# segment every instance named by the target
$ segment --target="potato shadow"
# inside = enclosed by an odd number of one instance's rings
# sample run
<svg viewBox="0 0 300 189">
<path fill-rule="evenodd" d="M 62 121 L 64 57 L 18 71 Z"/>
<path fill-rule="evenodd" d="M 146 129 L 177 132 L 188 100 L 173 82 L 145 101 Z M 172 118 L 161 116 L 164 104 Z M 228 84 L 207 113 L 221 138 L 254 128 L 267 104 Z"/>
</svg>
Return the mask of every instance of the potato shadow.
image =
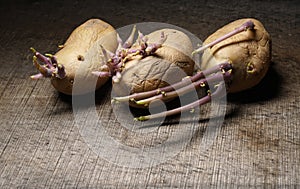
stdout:
<svg viewBox="0 0 300 189">
<path fill-rule="evenodd" d="M 193 114 L 189 111 L 184 112 L 174 115 L 166 117 L 162 120 L 161 121 L 159 126 L 162 127 L 166 126 L 182 124 L 182 125 L 191 124 L 204 124 L 210 122 L 208 121 L 217 120 L 221 120 L 234 116 L 238 114 L 238 109 L 231 106 L 232 107 L 227 109 L 225 115 L 223 114 L 213 116 L 212 118 L 210 114 L 206 116 L 199 115 L 201 112 L 197 109 Z M 132 108 L 131 106 L 130 111 L 131 109 L 131 114 L 137 117 L 145 115 L 149 115 L 150 113 L 148 109 L 144 109 Z M 176 98 L 169 102 L 165 103 L 167 110 L 173 110 L 171 109 L 177 108 L 181 106 L 180 98 Z M 154 119 L 152 120 L 146 120 L 147 124 L 146 125 L 145 123 L 143 127 L 139 127 L 142 129 L 145 128 L 156 127 L 158 122 Z M 210 106 L 210 103 L 206 105 Z"/>
<path fill-rule="evenodd" d="M 73 95 L 67 95 L 63 93 L 59 92 L 58 93 L 58 99 L 59 103 L 63 103 L 65 108 L 61 109 L 57 109 L 52 113 L 56 114 L 59 114 L 68 112 L 72 112 L 76 109 L 79 110 L 83 110 L 89 108 L 93 106 L 100 106 L 103 104 L 107 103 L 108 99 L 110 102 L 110 94 L 112 86 L 110 80 L 99 89 L 90 93 L 79 95 L 71 96 Z M 73 103 L 76 102 L 75 104 Z"/>
</svg>

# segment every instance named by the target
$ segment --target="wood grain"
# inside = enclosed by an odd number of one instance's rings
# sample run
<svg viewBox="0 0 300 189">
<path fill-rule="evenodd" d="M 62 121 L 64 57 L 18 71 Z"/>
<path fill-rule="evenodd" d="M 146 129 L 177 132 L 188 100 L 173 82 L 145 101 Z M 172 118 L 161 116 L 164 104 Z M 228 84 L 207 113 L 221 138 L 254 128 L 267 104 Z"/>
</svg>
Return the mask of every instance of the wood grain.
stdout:
<svg viewBox="0 0 300 189">
<path fill-rule="evenodd" d="M 299 96 L 300 78 L 299 3 L 295 1 L 246 1 L 239 3 L 216 1 L 206 1 L 194 3 L 187 1 L 170 1 L 166 2 L 156 1 L 92 1 L 88 2 L 72 1 L 1 1 L 0 16 L 0 143 L 0 188 L 208 188 L 300 188 L 300 124 L 299 113 L 300 101 Z M 257 87 L 248 91 L 228 96 L 227 113 L 224 121 L 212 146 L 205 151 L 201 150 L 208 128 L 209 105 L 200 110 L 199 121 L 178 123 L 178 117 L 173 117 L 164 126 L 143 128 L 152 132 L 145 134 L 121 126 L 110 104 L 110 95 L 111 85 L 107 85 L 97 93 L 96 110 L 108 134 L 115 140 L 123 144 L 141 149 L 162 144 L 176 132 L 181 131 L 192 124 L 193 132 L 191 137 L 183 148 L 173 157 L 157 165 L 140 168 L 132 168 L 115 164 L 99 155 L 89 147 L 76 124 L 71 98 L 57 93 L 46 78 L 35 82 L 28 77 L 36 71 L 31 64 L 31 54 L 28 48 L 32 46 L 42 52 L 56 52 L 58 44 L 62 43 L 76 26 L 91 17 L 99 17 L 117 27 L 145 21 L 167 22 L 184 28 L 203 39 L 218 28 L 235 19 L 248 16 L 255 17 L 263 22 L 273 38 L 273 64 L 266 77 Z M 114 159 L 131 159 L 116 153 Z M 178 143 L 174 143 L 172 150 L 177 150 Z M 163 157 L 164 153 L 158 153 L 156 158 Z M 94 120 L 80 120 L 84 124 Z M 101 143 L 102 138 L 98 136 L 97 140 Z"/>
</svg>

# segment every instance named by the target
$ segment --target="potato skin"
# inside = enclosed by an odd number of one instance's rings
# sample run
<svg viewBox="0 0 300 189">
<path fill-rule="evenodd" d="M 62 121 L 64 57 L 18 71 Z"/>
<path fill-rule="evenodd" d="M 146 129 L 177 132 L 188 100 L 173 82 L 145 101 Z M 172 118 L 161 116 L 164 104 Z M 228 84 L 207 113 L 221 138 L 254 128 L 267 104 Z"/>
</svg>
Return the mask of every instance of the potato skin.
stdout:
<svg viewBox="0 0 300 189">
<path fill-rule="evenodd" d="M 201 68 L 203 70 L 225 61 L 230 61 L 233 66 L 233 80 L 229 88 L 229 93 L 237 92 L 248 89 L 258 84 L 262 79 L 265 75 L 269 67 L 271 59 L 271 39 L 269 34 L 264 27 L 261 22 L 255 19 L 251 18 L 247 18 L 243 19 L 239 19 L 224 26 L 211 35 L 204 41 L 204 45 L 209 43 L 231 31 L 240 26 L 247 21 L 251 20 L 255 24 L 254 30 L 249 29 L 225 40 L 208 49 L 203 52 Z"/>
<path fill-rule="evenodd" d="M 113 89 L 117 96 L 122 96 L 135 93 L 148 91 L 160 88 L 179 81 L 184 77 L 188 75 L 192 75 L 194 70 L 194 62 L 191 56 L 193 49 L 192 43 L 187 35 L 180 31 L 173 29 L 162 29 L 153 32 L 148 35 L 148 43 L 154 43 L 160 40 L 162 30 L 167 37 L 166 40 L 161 47 L 156 50 L 154 55 L 151 55 L 143 58 L 140 56 L 138 56 L 132 60 L 127 62 L 122 72 L 122 77 L 119 83 L 114 83 Z M 134 103 L 129 104 L 136 107 Z"/>
<path fill-rule="evenodd" d="M 106 63 L 101 50 L 100 45 L 101 45 L 106 49 L 112 52 L 116 50 L 118 44 L 117 41 L 117 34 L 115 30 L 112 26 L 105 22 L 99 19 L 89 19 L 81 25 L 76 28 L 71 34 L 63 46 L 55 55 L 59 64 L 62 64 L 65 68 L 66 74 L 66 78 L 60 79 L 52 76 L 51 83 L 58 91 L 68 95 L 75 94 L 81 94 L 85 93 L 90 92 L 102 86 L 110 78 L 106 77 L 98 78 L 96 86 L 88 85 L 93 80 L 95 80 L 95 76 L 90 72 L 95 71 L 99 71 L 100 67 Z M 75 74 L 76 76 L 76 80 L 82 80 L 86 82 L 86 84 L 81 86 L 80 92 L 77 90 L 76 92 L 72 91 Z"/>
</svg>

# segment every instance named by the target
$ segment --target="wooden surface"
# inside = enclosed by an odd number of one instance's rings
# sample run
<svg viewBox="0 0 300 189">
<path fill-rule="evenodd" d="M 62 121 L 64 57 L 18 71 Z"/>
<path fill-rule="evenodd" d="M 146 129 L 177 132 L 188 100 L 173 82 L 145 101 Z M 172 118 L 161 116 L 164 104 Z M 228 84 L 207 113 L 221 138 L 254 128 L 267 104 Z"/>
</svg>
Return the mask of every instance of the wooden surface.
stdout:
<svg viewBox="0 0 300 189">
<path fill-rule="evenodd" d="M 300 188 L 300 123 L 299 119 L 300 95 L 299 91 L 300 83 L 300 32 L 299 1 L 248 1 L 232 4 L 222 1 L 206 1 L 195 3 L 188 1 L 123 1 L 92 1 L 83 3 L 79 1 L 23 1 L 0 2 L 0 78 L 0 188 L 163 188 L 199 188 L 203 187 L 218 188 L 248 188 L 252 187 L 265 188 Z M 200 120 L 193 125 L 194 133 L 182 150 L 172 158 L 158 165 L 139 168 L 134 168 L 118 165 L 104 158 L 89 147 L 75 123 L 75 119 L 70 98 L 57 93 L 46 78 L 35 82 L 28 77 L 36 72 L 31 63 L 33 57 L 28 48 L 32 46 L 43 52 L 55 52 L 57 45 L 63 43 L 71 31 L 81 23 L 92 17 L 97 17 L 109 22 L 116 28 L 135 23 L 147 21 L 165 22 L 185 28 L 203 40 L 207 36 L 223 25 L 233 20 L 244 17 L 255 17 L 262 21 L 273 38 L 273 50 L 272 67 L 261 84 L 252 90 L 228 96 L 227 115 L 212 145 L 205 151 L 199 150 L 207 129 L 208 122 L 201 119 L 209 114 L 204 109 L 201 113 Z M 154 127 L 150 135 L 134 133 L 120 125 L 110 105 L 110 86 L 109 84 L 97 93 L 96 109 L 99 114 L 99 119 L 103 120 L 108 134 L 121 143 L 143 150 L 143 146 L 154 146 L 166 140 L 173 131 L 189 126 L 188 123 L 176 124 L 167 124 L 161 127 Z M 115 159 L 129 158 L 116 153 Z M 158 159 L 164 155 L 157 153 Z"/>
</svg>

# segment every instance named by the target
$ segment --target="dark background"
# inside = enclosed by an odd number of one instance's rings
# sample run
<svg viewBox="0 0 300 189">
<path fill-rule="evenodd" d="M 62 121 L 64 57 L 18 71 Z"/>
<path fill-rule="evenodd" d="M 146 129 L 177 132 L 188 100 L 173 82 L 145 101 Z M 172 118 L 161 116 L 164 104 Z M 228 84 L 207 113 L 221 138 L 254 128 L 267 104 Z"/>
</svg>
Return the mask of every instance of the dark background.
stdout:
<svg viewBox="0 0 300 189">
<path fill-rule="evenodd" d="M 265 1 L 253 0 L 239 2 L 227 1 L 195 1 L 185 0 L 157 1 L 55 1 L 23 1 L 0 1 L 0 121 L 0 188 L 7 188 L 26 187 L 24 188 L 65 187 L 93 188 L 98 187 L 138 188 L 153 187 L 199 187 L 204 186 L 230 188 L 234 185 L 243 187 L 286 186 L 300 186 L 300 124 L 299 120 L 300 54 L 299 28 L 300 23 L 299 4 L 298 0 L 290 1 Z M 228 108 L 229 112 L 213 147 L 201 155 L 198 150 L 202 134 L 206 128 L 206 122 L 199 122 L 199 130 L 185 149 L 173 159 L 163 164 L 145 169 L 131 169 L 118 166 L 100 158 L 87 147 L 74 124 L 71 105 L 68 97 L 62 96 L 55 91 L 48 80 L 30 81 L 29 76 L 36 72 L 31 63 L 32 55 L 28 48 L 33 47 L 42 52 L 56 52 L 58 44 L 62 44 L 74 28 L 90 18 L 101 18 L 116 28 L 135 23 L 148 21 L 169 23 L 186 29 L 203 40 L 220 27 L 234 20 L 245 17 L 253 17 L 259 19 L 270 33 L 273 42 L 272 65 L 265 79 L 256 87 L 250 90 L 229 96 Z M 109 130 L 113 136 L 128 143 L 139 139 L 123 135 L 125 131 L 111 124 Z M 109 97 L 104 97 L 97 106 L 101 115 L 107 115 L 111 110 Z M 109 94 L 110 85 L 106 85 L 100 93 L 104 95 Z M 160 129 L 172 129 L 170 125 Z"/>
</svg>

